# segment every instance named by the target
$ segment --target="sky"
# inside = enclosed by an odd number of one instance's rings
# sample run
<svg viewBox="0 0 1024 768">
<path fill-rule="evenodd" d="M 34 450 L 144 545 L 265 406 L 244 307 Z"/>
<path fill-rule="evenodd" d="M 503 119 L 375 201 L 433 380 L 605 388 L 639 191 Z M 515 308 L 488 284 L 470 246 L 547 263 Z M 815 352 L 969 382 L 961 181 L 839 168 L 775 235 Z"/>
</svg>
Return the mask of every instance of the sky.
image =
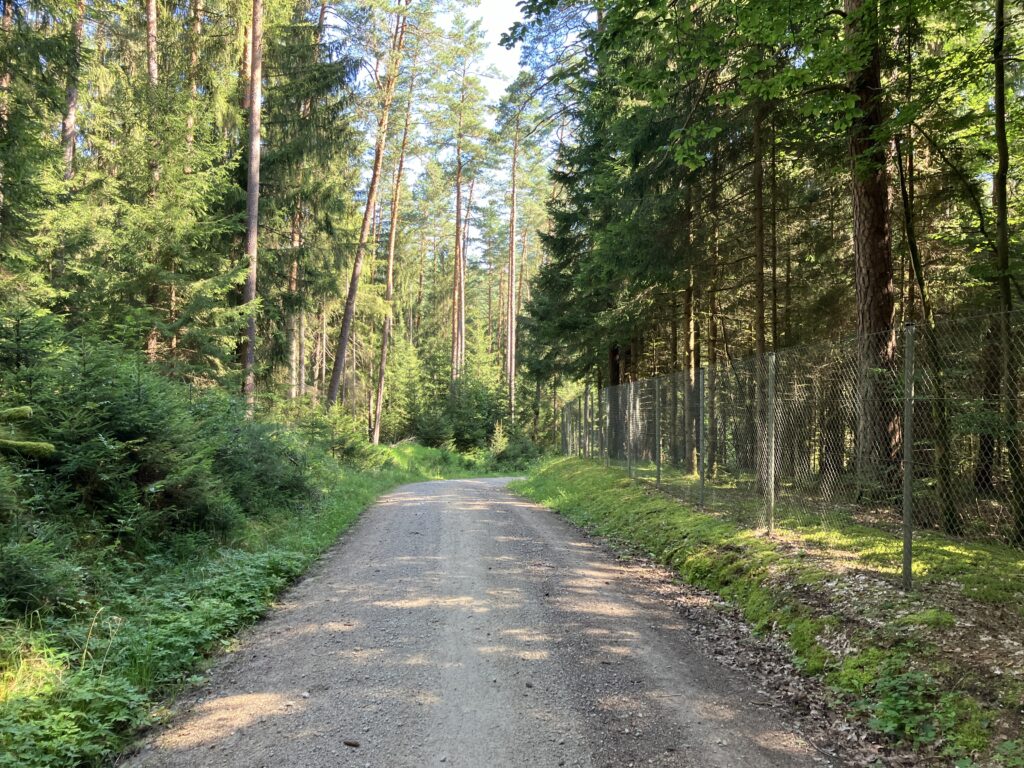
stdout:
<svg viewBox="0 0 1024 768">
<path fill-rule="evenodd" d="M 515 76 L 518 70 L 519 49 L 507 50 L 499 45 L 500 36 L 509 29 L 512 24 L 522 18 L 516 0 L 481 0 L 478 8 L 466 10 L 468 15 L 482 18 L 488 44 L 485 56 L 485 64 L 493 66 L 502 74 L 503 80 L 486 79 L 490 95 L 495 100 L 501 96 L 506 86 Z"/>
</svg>

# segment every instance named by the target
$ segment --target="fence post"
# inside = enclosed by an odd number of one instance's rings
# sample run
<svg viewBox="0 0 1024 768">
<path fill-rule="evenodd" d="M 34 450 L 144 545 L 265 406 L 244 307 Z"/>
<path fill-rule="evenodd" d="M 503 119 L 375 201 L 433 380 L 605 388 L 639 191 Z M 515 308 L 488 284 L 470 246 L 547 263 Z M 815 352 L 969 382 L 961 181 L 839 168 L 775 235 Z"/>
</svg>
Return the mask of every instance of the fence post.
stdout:
<svg viewBox="0 0 1024 768">
<path fill-rule="evenodd" d="M 589 404 L 589 383 L 585 388 L 582 400 L 581 413 L 581 454 L 583 458 L 589 458 L 589 426 L 588 422 Z"/>
<path fill-rule="evenodd" d="M 581 458 L 585 458 L 584 431 L 585 433 L 585 411 L 586 391 L 583 396 L 577 400 L 577 455 Z"/>
<path fill-rule="evenodd" d="M 604 406 L 602 410 L 602 441 L 605 463 L 605 467 L 610 466 L 610 435 L 609 437 L 611 414 L 611 409 L 610 402 L 612 394 L 612 388 L 608 387 L 603 390 L 604 398 Z"/>
<path fill-rule="evenodd" d="M 698 371 L 698 396 L 699 426 L 698 435 L 699 507 L 703 512 L 705 505 L 706 448 L 705 418 L 705 368 L 701 367 Z"/>
<path fill-rule="evenodd" d="M 913 492 L 913 418 L 915 394 L 914 389 L 914 349 L 915 327 L 913 323 L 909 323 L 904 326 L 905 355 L 904 360 L 904 388 L 903 441 L 903 541 L 902 564 L 902 586 L 905 591 L 910 591 L 912 587 L 912 560 L 913 526 L 912 514 Z"/>
<path fill-rule="evenodd" d="M 656 376 L 654 380 L 655 390 L 655 423 L 654 427 L 655 437 L 655 452 L 656 474 L 656 487 L 660 488 L 661 484 L 662 468 L 661 423 L 661 391 L 660 378 Z"/>
<path fill-rule="evenodd" d="M 633 477 L 632 454 L 633 447 L 632 432 L 632 426 L 633 420 L 632 416 L 633 404 L 633 382 L 629 381 L 626 386 L 626 445 L 627 473 L 629 477 Z"/>
<path fill-rule="evenodd" d="M 767 526 L 769 535 L 774 532 L 776 499 L 775 488 L 775 466 L 776 459 L 775 436 L 775 396 L 776 374 L 776 354 L 772 351 L 768 354 L 767 389 L 767 421 L 766 482 L 768 498 L 768 513 Z"/>
</svg>

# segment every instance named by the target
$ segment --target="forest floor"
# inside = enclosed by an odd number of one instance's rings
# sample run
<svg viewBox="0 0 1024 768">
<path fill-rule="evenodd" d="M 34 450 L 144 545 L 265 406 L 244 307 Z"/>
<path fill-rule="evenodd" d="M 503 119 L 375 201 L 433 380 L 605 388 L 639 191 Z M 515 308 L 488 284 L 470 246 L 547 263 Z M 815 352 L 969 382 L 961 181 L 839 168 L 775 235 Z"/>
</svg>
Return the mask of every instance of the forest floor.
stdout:
<svg viewBox="0 0 1024 768">
<path fill-rule="evenodd" d="M 775 682 L 797 676 L 782 650 L 757 640 L 707 592 L 679 584 L 667 570 L 616 554 L 553 512 L 510 494 L 503 479 L 436 481 L 405 486 L 383 498 L 365 514 L 262 622 L 242 634 L 233 650 L 211 666 L 204 683 L 179 698 L 163 724 L 146 734 L 126 763 L 134 768 L 166 766 L 523 766 L 806 766 L 854 764 L 856 755 L 835 754 L 831 732 L 817 719 L 798 716 L 798 708 L 757 676 L 719 661 L 715 654 L 740 643 L 761 653 L 762 666 L 776 669 Z"/>
</svg>

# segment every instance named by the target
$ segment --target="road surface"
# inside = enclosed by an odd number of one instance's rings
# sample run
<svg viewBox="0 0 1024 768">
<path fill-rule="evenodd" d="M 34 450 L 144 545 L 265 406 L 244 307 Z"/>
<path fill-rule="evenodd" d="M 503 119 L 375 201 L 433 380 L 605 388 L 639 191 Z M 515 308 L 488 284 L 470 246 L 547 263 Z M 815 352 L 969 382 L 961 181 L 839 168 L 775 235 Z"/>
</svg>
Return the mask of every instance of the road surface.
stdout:
<svg viewBox="0 0 1024 768">
<path fill-rule="evenodd" d="M 696 647 L 686 618 L 669 602 L 654 595 L 604 547 L 555 514 L 512 495 L 501 478 L 409 484 L 382 498 L 260 624 L 241 635 L 238 648 L 215 664 L 204 687 L 182 698 L 168 726 L 152 733 L 128 764 L 138 768 L 215 766 L 247 768 L 404 767 L 499 768 L 503 766 L 679 766 L 738 768 L 821 766 L 824 758 L 774 711 L 742 673 L 720 666 Z"/>
</svg>

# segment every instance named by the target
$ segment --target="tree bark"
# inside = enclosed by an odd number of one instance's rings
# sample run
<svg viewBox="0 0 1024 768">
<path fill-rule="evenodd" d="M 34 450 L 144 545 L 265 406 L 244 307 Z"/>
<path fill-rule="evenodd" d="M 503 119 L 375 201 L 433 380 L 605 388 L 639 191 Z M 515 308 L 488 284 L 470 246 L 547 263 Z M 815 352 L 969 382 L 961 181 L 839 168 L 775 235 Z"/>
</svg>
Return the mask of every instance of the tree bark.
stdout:
<svg viewBox="0 0 1024 768">
<path fill-rule="evenodd" d="M 146 52 L 148 96 L 152 115 L 155 98 L 155 92 L 159 82 L 158 59 L 158 11 L 157 0 L 146 0 L 145 7 L 146 29 Z M 150 196 L 155 195 L 160 176 L 160 166 L 156 157 L 157 147 L 151 142 L 150 150 L 151 156 L 148 162 L 150 174 Z M 160 336 L 159 330 L 154 321 L 146 340 L 146 348 L 147 356 L 150 361 L 155 361 L 157 356 Z M 154 312 L 158 312 L 159 296 L 159 287 L 155 282 L 148 287 L 148 303 Z M 151 136 L 155 135 L 151 124 L 148 129 Z"/>
<path fill-rule="evenodd" d="M 508 408 L 510 421 L 514 424 L 515 414 L 516 335 L 517 302 L 516 263 L 516 227 L 517 205 L 517 178 L 520 132 L 520 119 L 517 115 L 514 129 L 511 161 L 508 266 L 509 273 L 507 303 L 506 344 L 505 366 Z"/>
<path fill-rule="evenodd" d="M 157 0 L 146 0 L 146 42 L 147 64 L 147 80 L 150 90 L 151 101 L 159 83 L 158 58 L 158 9 Z M 160 177 L 160 169 L 158 160 L 154 156 L 149 162 L 153 192 Z"/>
<path fill-rule="evenodd" d="M 243 305 L 250 305 L 255 302 L 257 293 L 258 244 L 261 146 L 262 72 L 263 38 L 263 11 L 262 0 L 253 0 L 251 31 L 251 57 L 249 107 L 249 147 L 247 177 L 246 212 L 246 256 L 249 264 L 243 295 Z M 244 346 L 243 381 L 243 391 L 248 415 L 252 416 L 255 406 L 255 372 L 256 318 L 254 309 L 250 307 L 247 313 L 247 332 Z"/>
<path fill-rule="evenodd" d="M 849 87 L 859 113 L 853 119 L 849 137 L 858 335 L 859 378 L 858 397 L 858 477 L 863 489 L 873 489 L 887 496 L 895 485 L 899 448 L 899 421 L 891 386 L 895 357 L 893 270 L 888 216 L 889 208 L 885 143 L 879 134 L 884 122 L 881 75 L 881 44 L 877 0 L 845 0 L 846 23 L 845 36 L 850 55 L 857 63 L 848 74 Z"/>
<path fill-rule="evenodd" d="M 327 406 L 332 407 L 338 399 L 342 376 L 344 372 L 354 317 L 355 307 L 362 270 L 376 200 L 387 137 L 389 115 L 400 66 L 407 22 L 407 10 L 411 0 L 407 0 L 396 15 L 385 78 L 381 88 L 381 102 L 377 120 L 377 131 L 373 163 L 359 238 L 354 259 L 332 373 L 326 400 Z"/>
<path fill-rule="evenodd" d="M 289 399 L 294 399 L 299 396 L 300 380 L 299 370 L 300 366 L 298 335 L 298 317 L 294 306 L 287 306 L 286 311 L 286 345 L 288 350 L 289 370 Z M 301 221 L 302 214 L 300 207 L 301 203 L 296 200 L 291 217 L 291 246 L 293 254 L 289 272 L 288 293 L 293 303 L 298 301 L 299 285 L 299 253 L 302 246 Z"/>
<path fill-rule="evenodd" d="M 380 441 L 388 351 L 393 321 L 394 265 L 400 210 L 400 203 L 405 157 L 407 149 L 415 87 L 415 75 L 410 82 L 408 97 L 392 192 L 388 238 L 385 295 L 386 311 L 381 336 L 381 343 L 375 401 L 373 414 L 372 443 L 377 445 Z"/>
<path fill-rule="evenodd" d="M 191 101 L 186 122 L 186 146 L 187 150 L 184 170 L 186 174 L 192 172 L 191 158 L 195 135 L 195 112 L 199 95 L 200 53 L 200 45 L 202 29 L 202 18 L 204 11 L 204 0 L 193 0 L 191 10 L 192 22 L 188 44 L 189 48 L 189 86 L 191 97 Z"/>
<path fill-rule="evenodd" d="M 465 102 L 465 94 L 467 71 L 463 69 L 455 149 L 456 159 L 455 192 L 455 231 L 451 329 L 452 344 L 451 355 L 451 382 L 453 390 L 462 373 L 464 362 L 464 334 L 465 324 L 464 310 L 465 306 L 464 295 L 465 284 L 464 273 L 463 199 L 462 188 L 464 168 L 463 161 L 463 109 Z"/>
<path fill-rule="evenodd" d="M 683 402 L 682 431 L 681 450 L 684 473 L 692 473 L 694 469 L 693 457 L 694 451 L 691 426 L 694 397 L 694 390 L 692 372 L 693 283 L 691 274 L 690 283 L 683 293 L 683 318 L 682 327 L 683 349 L 682 374 Z"/>
<path fill-rule="evenodd" d="M 65 181 L 69 181 L 73 178 L 75 171 L 74 165 L 78 133 L 77 120 L 78 101 L 85 14 L 85 0 L 78 0 L 71 31 L 71 58 L 66 87 L 65 108 L 61 125 L 61 140 L 63 149 L 64 177 Z"/>
</svg>

